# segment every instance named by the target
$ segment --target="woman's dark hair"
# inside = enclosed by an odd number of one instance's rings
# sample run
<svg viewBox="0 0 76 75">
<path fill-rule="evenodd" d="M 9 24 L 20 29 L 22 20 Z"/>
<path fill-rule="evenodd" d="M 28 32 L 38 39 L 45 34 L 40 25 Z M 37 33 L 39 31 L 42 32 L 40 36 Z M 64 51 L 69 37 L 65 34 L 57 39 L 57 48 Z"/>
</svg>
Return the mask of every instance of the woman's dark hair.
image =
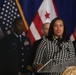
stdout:
<svg viewBox="0 0 76 75">
<path fill-rule="evenodd" d="M 63 41 L 67 41 L 69 39 L 67 35 L 66 27 L 64 22 L 61 18 L 57 17 L 52 20 L 49 28 L 48 37 L 50 40 L 53 40 L 54 32 L 54 23 L 58 20 L 62 20 L 63 21 L 64 29 L 63 35 L 62 38 Z"/>
</svg>

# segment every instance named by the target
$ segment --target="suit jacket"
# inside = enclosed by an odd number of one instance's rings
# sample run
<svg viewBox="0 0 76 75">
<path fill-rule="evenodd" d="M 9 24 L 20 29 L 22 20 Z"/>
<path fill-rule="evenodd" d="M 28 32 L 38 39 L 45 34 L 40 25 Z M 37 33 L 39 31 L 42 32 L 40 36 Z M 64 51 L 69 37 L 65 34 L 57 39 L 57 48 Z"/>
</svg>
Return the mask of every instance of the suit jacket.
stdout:
<svg viewBox="0 0 76 75">
<path fill-rule="evenodd" d="M 38 40 L 33 43 L 32 50 L 32 61 L 33 63 L 36 53 L 37 49 L 39 45 L 43 38 L 42 38 Z"/>
<path fill-rule="evenodd" d="M 31 50 L 30 52 L 31 48 L 30 40 L 26 37 L 22 36 L 22 41 L 21 41 L 16 37 L 14 33 L 12 33 L 6 37 L 3 38 L 0 43 L 0 51 L 1 57 L 0 55 L 1 61 L 0 63 L 1 67 L 0 65 L 0 70 L 2 73 L 2 75 L 6 75 L 3 73 L 9 74 L 7 75 L 12 75 L 10 74 L 15 75 L 15 74 L 17 75 L 18 71 L 19 72 L 25 73 L 26 71 L 27 66 L 30 65 L 31 65 Z M 14 74 L 12 73 L 16 73 Z"/>
</svg>

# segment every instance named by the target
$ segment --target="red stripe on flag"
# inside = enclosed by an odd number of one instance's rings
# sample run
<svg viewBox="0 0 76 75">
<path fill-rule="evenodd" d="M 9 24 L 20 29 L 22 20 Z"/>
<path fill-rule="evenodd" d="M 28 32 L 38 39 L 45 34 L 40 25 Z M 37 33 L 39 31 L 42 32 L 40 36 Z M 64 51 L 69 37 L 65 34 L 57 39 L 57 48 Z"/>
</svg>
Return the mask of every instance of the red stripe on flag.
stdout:
<svg viewBox="0 0 76 75">
<path fill-rule="evenodd" d="M 34 21 L 33 21 L 35 26 L 37 30 L 40 35 L 41 37 L 42 35 L 42 30 L 41 32 L 42 28 L 42 24 L 43 24 L 40 17 L 38 13 L 37 13 L 34 19 Z"/>
<path fill-rule="evenodd" d="M 34 44 L 32 43 L 36 40 L 35 39 L 33 35 L 30 30 L 30 28 L 26 34 L 29 39 L 30 37 L 31 44 Z"/>
<path fill-rule="evenodd" d="M 74 32 L 73 35 L 74 39 L 76 39 L 76 34 Z"/>
</svg>

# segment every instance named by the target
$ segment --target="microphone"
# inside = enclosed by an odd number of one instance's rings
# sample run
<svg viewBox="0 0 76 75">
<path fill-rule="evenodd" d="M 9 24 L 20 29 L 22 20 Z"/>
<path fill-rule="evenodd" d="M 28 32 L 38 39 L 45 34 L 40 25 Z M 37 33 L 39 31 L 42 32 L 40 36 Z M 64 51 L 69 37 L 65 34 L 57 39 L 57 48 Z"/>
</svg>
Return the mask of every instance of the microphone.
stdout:
<svg viewBox="0 0 76 75">
<path fill-rule="evenodd" d="M 61 42 L 61 39 L 59 35 L 57 41 L 58 39 L 58 43 L 57 43 L 59 48 L 60 49 L 55 52 L 54 53 L 52 57 L 54 60 L 54 56 L 58 56 L 56 55 L 61 51 L 62 47 L 60 46 Z"/>
<path fill-rule="evenodd" d="M 58 39 L 58 43 L 59 51 L 61 48 L 60 43 L 61 45 L 61 39 L 59 35 L 58 38 L 57 41 Z"/>
</svg>

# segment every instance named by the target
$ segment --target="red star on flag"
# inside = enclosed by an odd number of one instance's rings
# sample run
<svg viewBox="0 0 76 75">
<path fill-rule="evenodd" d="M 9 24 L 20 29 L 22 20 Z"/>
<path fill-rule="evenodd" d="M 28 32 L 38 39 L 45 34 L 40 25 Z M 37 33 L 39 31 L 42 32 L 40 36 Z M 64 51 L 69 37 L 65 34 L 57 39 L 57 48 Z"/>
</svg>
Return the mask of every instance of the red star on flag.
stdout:
<svg viewBox="0 0 76 75">
<path fill-rule="evenodd" d="M 45 17 L 47 18 L 45 19 L 50 18 L 49 15 L 50 17 L 50 13 L 46 12 Z"/>
</svg>

